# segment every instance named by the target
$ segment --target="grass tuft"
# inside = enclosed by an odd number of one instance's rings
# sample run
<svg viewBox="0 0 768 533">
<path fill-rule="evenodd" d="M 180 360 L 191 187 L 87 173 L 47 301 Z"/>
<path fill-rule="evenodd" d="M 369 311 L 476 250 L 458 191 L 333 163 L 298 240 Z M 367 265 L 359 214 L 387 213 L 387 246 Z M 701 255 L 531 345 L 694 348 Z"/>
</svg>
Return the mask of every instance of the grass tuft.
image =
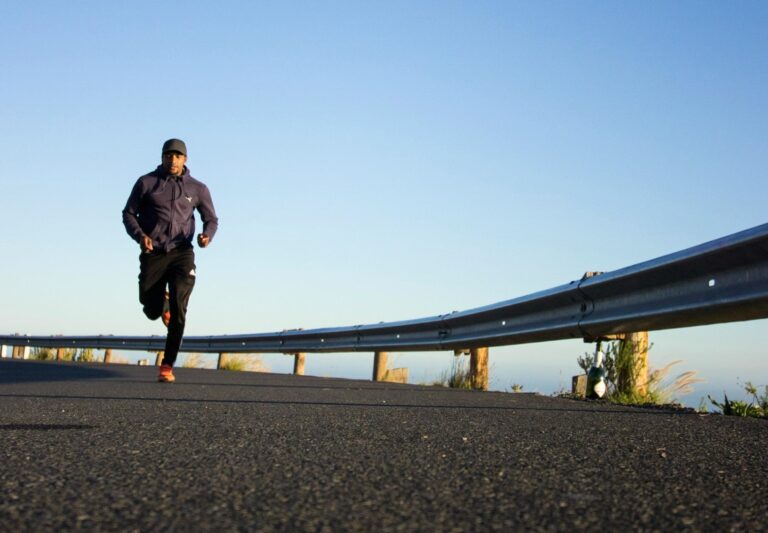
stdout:
<svg viewBox="0 0 768 533">
<path fill-rule="evenodd" d="M 439 378 L 433 382 L 433 386 L 440 386 L 459 389 L 472 389 L 472 385 L 470 377 L 470 372 L 469 363 L 465 357 L 455 357 L 450 369 L 443 372 Z"/>
<path fill-rule="evenodd" d="M 228 355 L 222 362 L 220 370 L 237 371 L 269 372 L 269 366 L 265 365 L 259 356 L 249 355 Z"/>
<path fill-rule="evenodd" d="M 668 378 L 671 368 L 683 361 L 678 360 L 670 363 L 660 369 L 649 369 L 645 396 L 635 391 L 619 391 L 614 389 L 610 396 L 610 400 L 621 404 L 652 404 L 661 405 L 677 402 L 677 395 L 687 395 L 693 391 L 693 384 L 705 381 L 695 376 L 697 371 L 686 371 L 673 378 Z"/>
<path fill-rule="evenodd" d="M 193 353 L 186 356 L 182 364 L 182 368 L 201 368 L 202 366 L 201 355 L 198 353 Z"/>
</svg>

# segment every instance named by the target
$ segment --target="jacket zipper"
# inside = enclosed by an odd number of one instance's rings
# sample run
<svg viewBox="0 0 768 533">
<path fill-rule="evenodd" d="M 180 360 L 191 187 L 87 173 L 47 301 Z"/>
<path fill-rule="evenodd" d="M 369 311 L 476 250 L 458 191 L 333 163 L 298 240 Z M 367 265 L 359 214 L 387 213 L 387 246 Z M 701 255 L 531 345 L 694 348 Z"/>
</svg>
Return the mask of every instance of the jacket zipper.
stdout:
<svg viewBox="0 0 768 533">
<path fill-rule="evenodd" d="M 174 225 L 174 221 L 176 214 L 176 187 L 177 183 L 175 178 L 168 178 L 171 182 L 172 187 L 172 191 L 170 211 L 170 218 L 168 240 L 169 246 L 172 242 Z"/>
</svg>

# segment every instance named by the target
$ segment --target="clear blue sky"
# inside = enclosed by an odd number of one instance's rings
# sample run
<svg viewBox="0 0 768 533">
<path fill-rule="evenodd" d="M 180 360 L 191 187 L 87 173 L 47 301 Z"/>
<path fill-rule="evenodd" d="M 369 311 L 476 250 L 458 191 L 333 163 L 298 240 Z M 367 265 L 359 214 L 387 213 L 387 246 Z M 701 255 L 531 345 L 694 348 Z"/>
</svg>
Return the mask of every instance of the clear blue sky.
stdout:
<svg viewBox="0 0 768 533">
<path fill-rule="evenodd" d="M 579 278 L 585 270 L 614 270 L 766 222 L 768 124 L 768 2 L 218 2 L 5 2 L 0 3 L 0 174 L 3 186 L 3 301 L 0 331 L 34 334 L 163 334 L 162 325 L 145 320 L 137 301 L 138 246 L 124 233 L 120 213 L 135 178 L 158 165 L 162 141 L 175 136 L 187 141 L 191 173 L 209 185 L 220 217 L 220 231 L 209 249 L 197 252 L 199 281 L 190 305 L 187 334 L 243 333 L 400 320 L 471 308 L 534 292 Z M 652 366 L 680 358 L 710 382 L 734 385 L 738 379 L 768 383 L 764 321 L 653 334 Z M 578 370 L 574 359 L 589 347 L 576 341 L 491 350 L 495 388 L 517 383 L 549 393 Z M 316 355 L 306 369 L 319 374 L 370 373 L 370 359 Z M 449 359 L 400 356 L 416 381 L 440 373 Z"/>
</svg>

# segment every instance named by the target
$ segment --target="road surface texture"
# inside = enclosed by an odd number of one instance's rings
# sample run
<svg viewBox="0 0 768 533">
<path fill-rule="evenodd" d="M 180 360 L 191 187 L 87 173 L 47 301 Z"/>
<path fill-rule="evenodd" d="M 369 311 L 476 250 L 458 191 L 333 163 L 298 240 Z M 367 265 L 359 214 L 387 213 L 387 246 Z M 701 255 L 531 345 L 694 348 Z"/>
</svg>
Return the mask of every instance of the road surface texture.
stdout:
<svg viewBox="0 0 768 533">
<path fill-rule="evenodd" d="M 649 531 L 756 531 L 768 528 L 768 421 L 658 409 L 633 408 L 525 394 L 461 391 L 431 387 L 257 373 L 178 369 L 176 384 L 158 384 L 154 367 L 3 360 L 0 365 L 0 531 L 93 530 L 148 531 L 218 530 L 289 531 L 564 531 L 590 529 Z"/>
</svg>

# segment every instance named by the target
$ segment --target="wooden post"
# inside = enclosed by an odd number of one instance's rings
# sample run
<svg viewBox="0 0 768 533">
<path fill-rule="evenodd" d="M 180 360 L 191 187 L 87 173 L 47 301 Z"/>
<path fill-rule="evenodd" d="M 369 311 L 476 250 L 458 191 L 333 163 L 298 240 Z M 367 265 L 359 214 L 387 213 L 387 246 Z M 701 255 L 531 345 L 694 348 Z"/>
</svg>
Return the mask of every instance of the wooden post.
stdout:
<svg viewBox="0 0 768 533">
<path fill-rule="evenodd" d="M 221 368 L 226 365 L 228 354 L 224 353 L 219 353 L 217 364 L 217 370 L 223 369 Z"/>
<path fill-rule="evenodd" d="M 158 351 L 157 354 L 155 364 L 155 366 L 161 366 L 163 358 L 164 358 L 164 351 Z"/>
<path fill-rule="evenodd" d="M 65 352 L 65 348 L 57 348 L 56 352 L 56 356 L 55 361 L 60 361 L 64 360 Z"/>
<path fill-rule="evenodd" d="M 385 375 L 387 370 L 387 352 L 375 352 L 374 356 L 373 381 L 383 381 Z"/>
<path fill-rule="evenodd" d="M 104 358 L 104 364 L 111 363 L 112 355 L 112 349 L 105 349 Z"/>
<path fill-rule="evenodd" d="M 294 362 L 293 375 L 304 375 L 305 359 L 306 353 L 294 353 Z"/>
<path fill-rule="evenodd" d="M 648 361 L 647 361 L 649 341 L 649 335 L 647 331 L 642 332 L 635 332 L 627 334 L 625 342 L 631 342 L 632 353 L 632 357 L 635 362 L 636 373 L 635 382 L 635 390 L 641 396 L 646 396 L 648 391 Z"/>
<path fill-rule="evenodd" d="M 488 390 L 488 348 L 472 348 L 470 351 L 470 379 L 473 389 L 478 390 Z"/>
<path fill-rule="evenodd" d="M 21 346 L 13 346 L 12 353 L 12 358 L 14 359 L 18 359 L 23 358 L 23 347 Z"/>
<path fill-rule="evenodd" d="M 572 377 L 572 394 L 579 397 L 584 398 L 586 395 L 587 374 L 581 374 Z"/>
</svg>

